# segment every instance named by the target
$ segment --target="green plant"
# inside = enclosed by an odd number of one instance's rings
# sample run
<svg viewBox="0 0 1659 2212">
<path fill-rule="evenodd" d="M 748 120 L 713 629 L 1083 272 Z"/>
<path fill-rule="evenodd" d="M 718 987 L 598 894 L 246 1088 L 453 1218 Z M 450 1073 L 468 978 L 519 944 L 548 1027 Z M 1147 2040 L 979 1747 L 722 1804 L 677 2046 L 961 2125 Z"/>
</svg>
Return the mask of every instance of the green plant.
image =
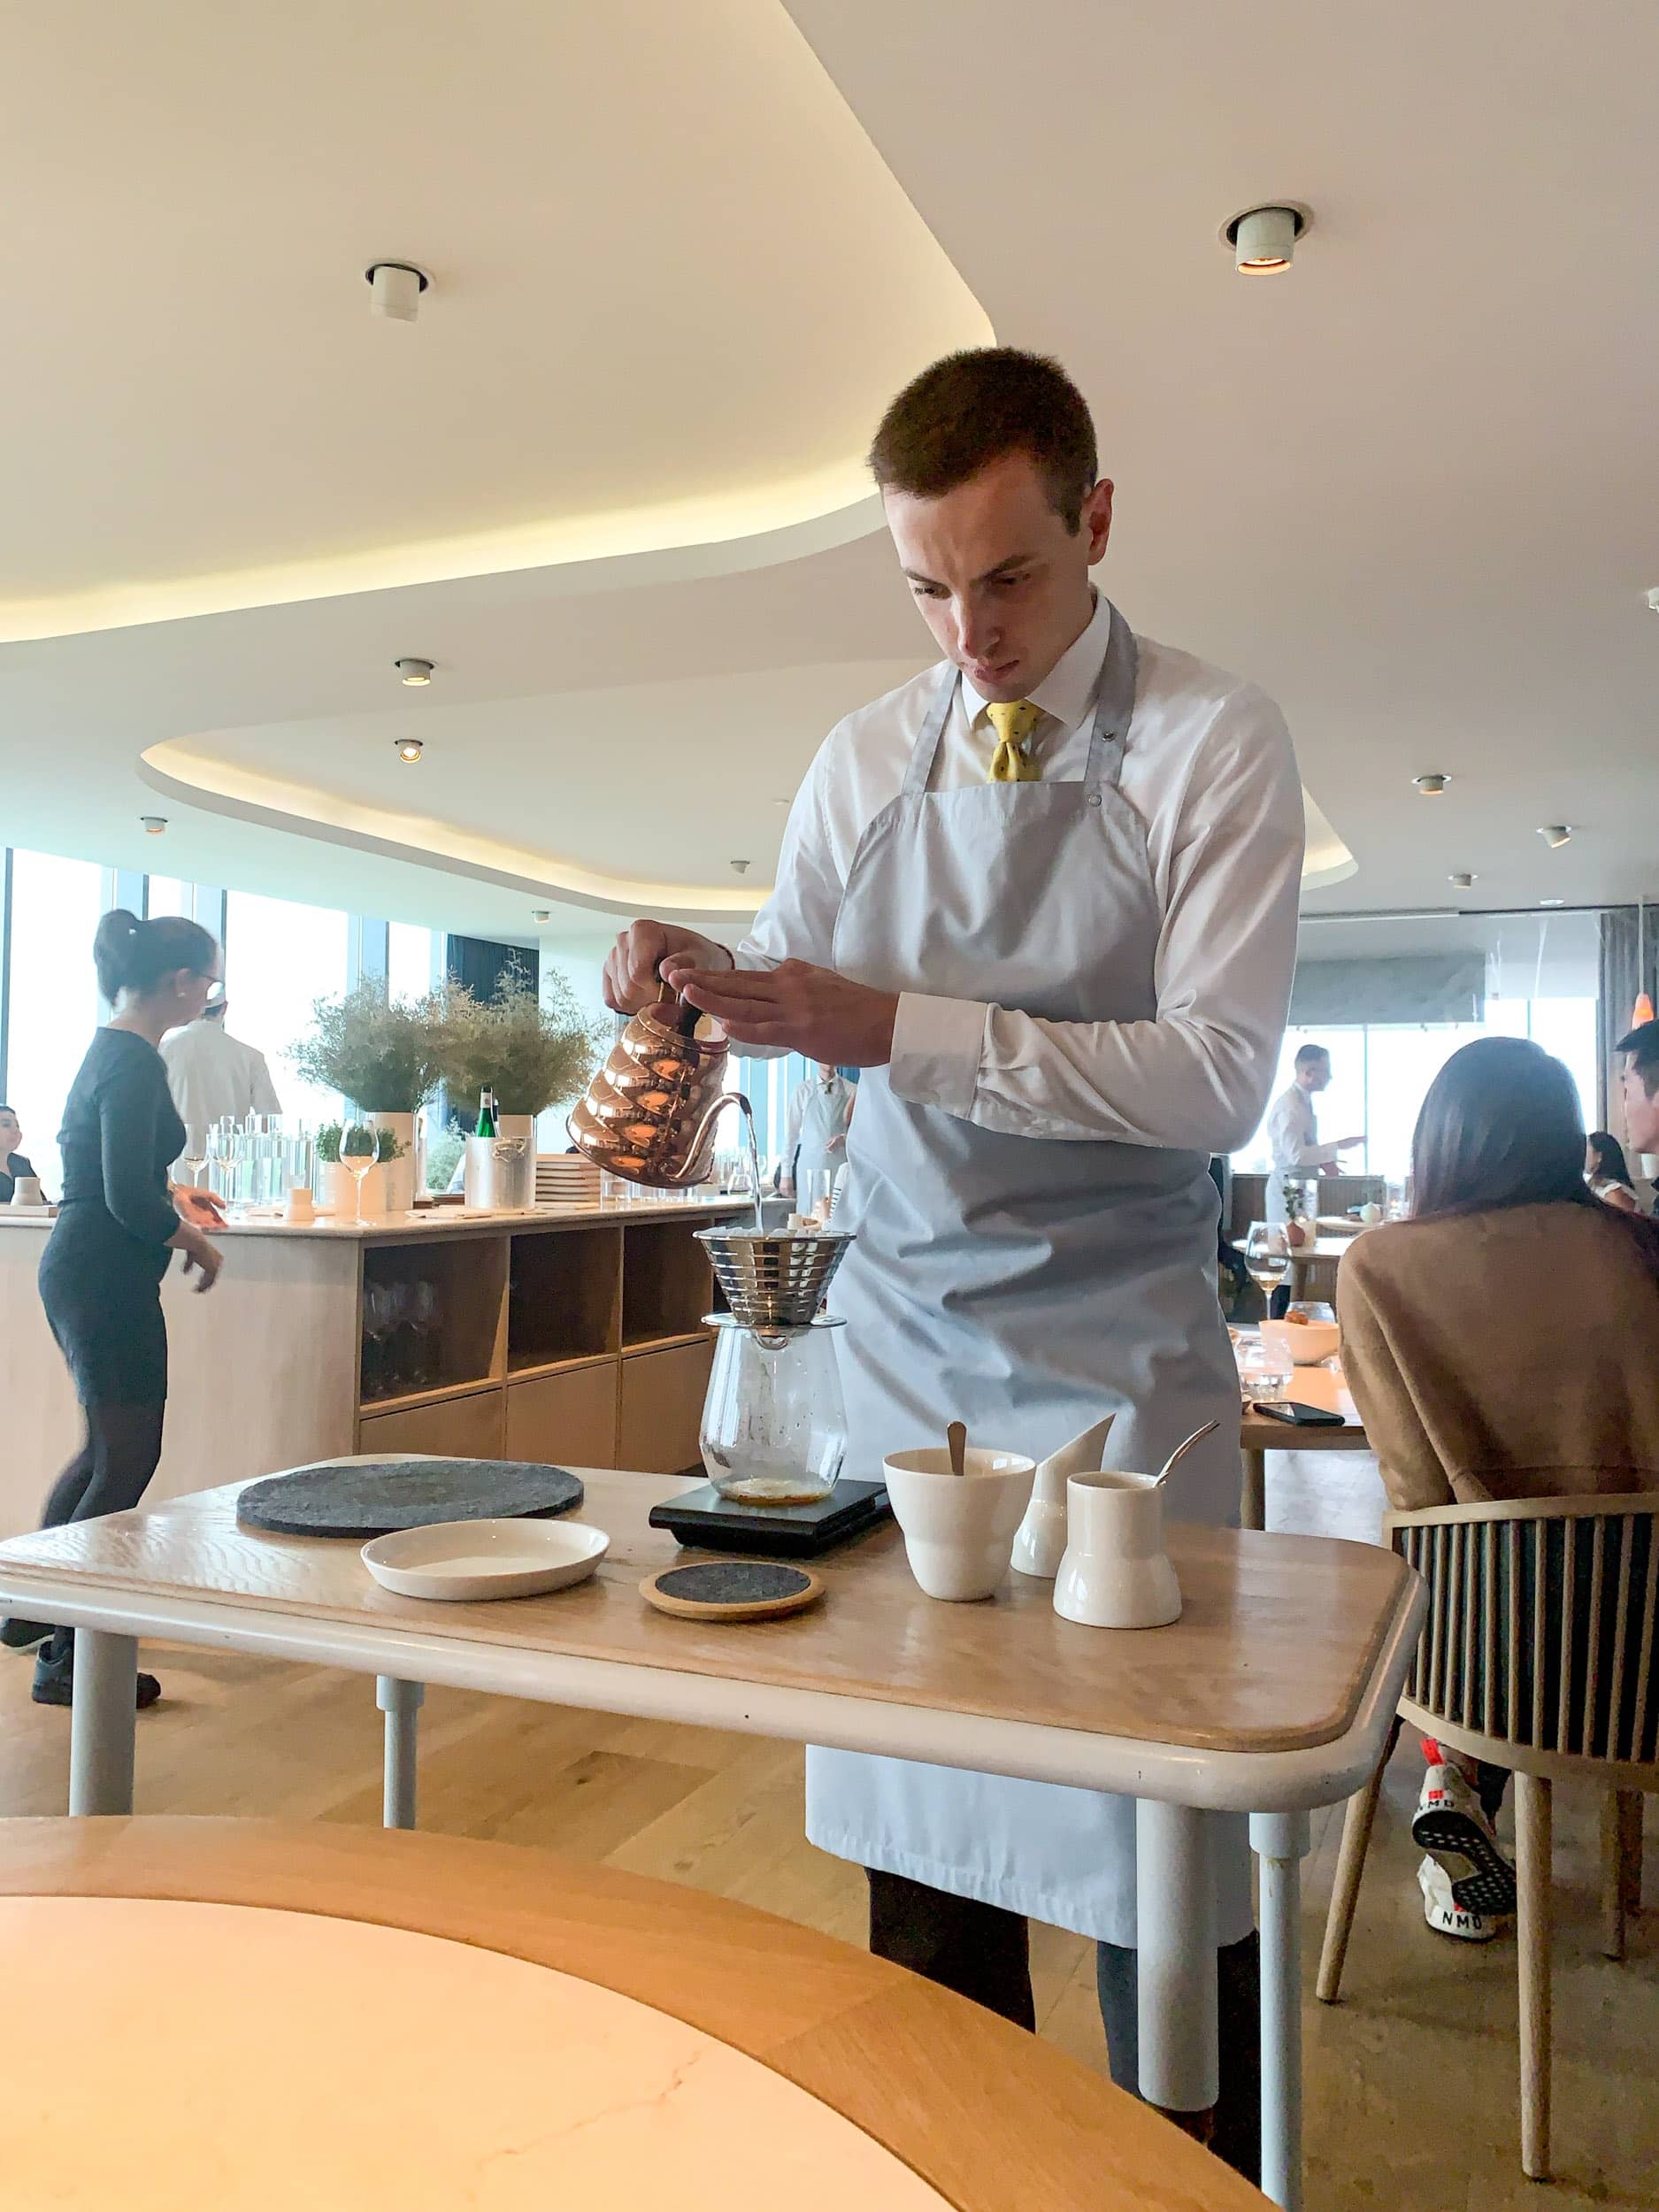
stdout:
<svg viewBox="0 0 1659 2212">
<path fill-rule="evenodd" d="M 491 1000 L 480 1001 L 464 987 L 451 984 L 434 996 L 440 1010 L 435 1032 L 437 1072 L 457 1105 L 488 1088 L 495 1094 L 499 1113 L 534 1116 L 583 1090 L 604 1041 L 602 1025 L 587 1021 L 566 979 L 555 971 L 543 973 L 541 994 L 511 972 L 503 977 Z"/>
<path fill-rule="evenodd" d="M 313 1009 L 314 1027 L 291 1055 L 296 1070 L 310 1082 L 341 1092 L 362 1113 L 413 1112 L 436 1081 L 435 1049 L 442 1013 L 435 996 L 415 1002 L 389 1000 L 376 984 L 366 981 L 340 999 L 319 999 Z"/>
<path fill-rule="evenodd" d="M 315 1141 L 319 1160 L 326 1165 L 339 1164 L 343 1127 L 340 1122 L 332 1122 L 319 1129 Z M 376 1160 L 383 1164 L 403 1156 L 404 1147 L 393 1131 L 382 1129 L 376 1133 Z"/>
</svg>

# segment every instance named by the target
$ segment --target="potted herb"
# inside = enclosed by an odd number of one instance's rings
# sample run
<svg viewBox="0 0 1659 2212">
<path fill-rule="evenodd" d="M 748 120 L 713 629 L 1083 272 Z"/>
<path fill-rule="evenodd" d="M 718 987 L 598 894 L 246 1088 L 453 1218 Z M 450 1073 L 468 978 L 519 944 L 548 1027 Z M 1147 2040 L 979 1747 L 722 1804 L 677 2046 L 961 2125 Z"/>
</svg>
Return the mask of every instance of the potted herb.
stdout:
<svg viewBox="0 0 1659 2212">
<path fill-rule="evenodd" d="M 337 1121 L 325 1125 L 318 1133 L 315 1143 L 316 1157 L 322 1171 L 320 1197 L 323 1208 L 342 1222 L 359 1217 L 361 1193 L 350 1171 L 341 1164 L 341 1148 L 344 1125 Z M 381 1126 L 375 1129 L 377 1171 L 382 1185 L 390 1184 L 392 1178 L 387 1171 L 407 1158 L 407 1153 L 393 1128 Z"/>
<path fill-rule="evenodd" d="M 441 1007 L 433 996 L 416 1002 L 390 999 L 373 982 L 366 981 L 342 998 L 318 1000 L 313 1010 L 314 1028 L 292 1053 L 296 1068 L 309 1082 L 342 1092 L 370 1125 L 395 1140 L 392 1149 L 380 1148 L 388 1210 L 407 1211 L 414 1201 L 415 1114 L 437 1079 L 435 1042 L 441 1021 Z"/>
</svg>

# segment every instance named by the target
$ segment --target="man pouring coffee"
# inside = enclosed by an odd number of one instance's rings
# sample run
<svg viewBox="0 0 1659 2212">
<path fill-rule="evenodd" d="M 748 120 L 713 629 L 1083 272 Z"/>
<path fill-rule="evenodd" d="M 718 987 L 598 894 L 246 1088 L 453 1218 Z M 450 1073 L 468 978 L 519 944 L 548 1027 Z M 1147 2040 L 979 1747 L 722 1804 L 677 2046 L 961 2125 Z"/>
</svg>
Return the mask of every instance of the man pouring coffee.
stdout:
<svg viewBox="0 0 1659 2212">
<path fill-rule="evenodd" d="M 960 1417 L 977 1440 L 1042 1457 L 1115 1407 L 1114 1464 L 1152 1468 L 1206 1419 L 1222 1427 L 1182 1464 L 1182 1517 L 1237 1521 L 1238 1385 L 1213 1284 L 1217 1201 L 1206 1161 L 1246 1141 L 1260 1121 L 1284 1024 L 1294 956 L 1303 830 L 1300 786 L 1283 718 L 1258 689 L 1134 633 L 1089 579 L 1107 548 L 1113 504 L 1084 399 L 1055 363 L 1003 348 L 939 361 L 897 396 L 877 429 L 870 460 L 902 575 L 945 658 L 832 731 L 793 805 L 774 891 L 737 955 L 687 929 L 641 921 L 620 937 L 605 968 L 610 1004 L 633 1013 L 668 983 L 747 1048 L 863 1068 L 839 1221 L 856 1233 L 832 1301 L 845 1318 L 848 1471 L 863 1476 Z M 1133 1806 L 1099 1793 L 819 1749 L 808 1758 L 808 1834 L 869 1870 L 872 1948 L 1032 2026 L 1028 1916 L 1094 1937 L 1114 2077 L 1135 2085 Z M 1217 1849 L 1223 2062 L 1215 2147 L 1246 2172 L 1256 2163 L 1256 1960 L 1244 1824 L 1226 1822 Z"/>
</svg>

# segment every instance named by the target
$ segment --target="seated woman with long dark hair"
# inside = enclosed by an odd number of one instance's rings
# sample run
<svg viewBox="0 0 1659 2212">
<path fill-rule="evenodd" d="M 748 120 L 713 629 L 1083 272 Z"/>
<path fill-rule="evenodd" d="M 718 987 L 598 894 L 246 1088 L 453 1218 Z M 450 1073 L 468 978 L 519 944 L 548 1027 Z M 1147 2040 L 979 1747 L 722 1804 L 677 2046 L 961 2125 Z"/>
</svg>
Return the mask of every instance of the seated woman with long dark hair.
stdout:
<svg viewBox="0 0 1659 2212">
<path fill-rule="evenodd" d="M 1526 1040 L 1493 1037 L 1465 1045 L 1447 1061 L 1425 1097 L 1413 1137 L 1414 1217 L 1364 1233 L 1344 1257 L 1337 1285 L 1345 1373 L 1396 1511 L 1490 1500 L 1659 1490 L 1659 1225 L 1604 1204 L 1584 1182 L 1586 1141 L 1574 1083 L 1564 1065 Z M 1491 1826 L 1507 1776 L 1500 1770 L 1469 1770 L 1425 1744 L 1430 1763 L 1413 1833 L 1429 1854 L 1418 1871 L 1429 1924 L 1442 1932 L 1483 1940 L 1495 1932 L 1490 1913 L 1513 1908 L 1513 1879 Z"/>
<path fill-rule="evenodd" d="M 1601 1202 L 1628 1214 L 1644 1211 L 1636 1192 L 1622 1144 L 1608 1131 L 1594 1131 L 1586 1138 L 1585 1179 L 1592 1193 Z"/>
</svg>

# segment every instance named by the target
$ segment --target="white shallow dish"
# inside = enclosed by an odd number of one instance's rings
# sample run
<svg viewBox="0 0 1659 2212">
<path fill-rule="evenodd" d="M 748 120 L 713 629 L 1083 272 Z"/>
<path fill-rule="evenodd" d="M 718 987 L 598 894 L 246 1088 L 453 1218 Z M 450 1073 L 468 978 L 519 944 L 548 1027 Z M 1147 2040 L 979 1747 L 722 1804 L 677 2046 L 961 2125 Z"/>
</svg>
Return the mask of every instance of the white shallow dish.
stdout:
<svg viewBox="0 0 1659 2212">
<path fill-rule="evenodd" d="M 1322 1363 L 1340 1350 L 1340 1328 L 1336 1324 L 1316 1321 L 1299 1324 L 1265 1320 L 1260 1324 L 1261 1341 L 1276 1354 L 1288 1358 L 1294 1366 L 1310 1366 Z"/>
<path fill-rule="evenodd" d="M 542 1594 L 581 1581 L 593 1574 L 610 1545 L 606 1532 L 585 1525 L 553 1519 L 496 1518 L 437 1524 L 385 1534 L 363 1546 L 360 1556 L 375 1581 L 396 1594 L 421 1599 L 457 1601 L 514 1598 Z"/>
</svg>

